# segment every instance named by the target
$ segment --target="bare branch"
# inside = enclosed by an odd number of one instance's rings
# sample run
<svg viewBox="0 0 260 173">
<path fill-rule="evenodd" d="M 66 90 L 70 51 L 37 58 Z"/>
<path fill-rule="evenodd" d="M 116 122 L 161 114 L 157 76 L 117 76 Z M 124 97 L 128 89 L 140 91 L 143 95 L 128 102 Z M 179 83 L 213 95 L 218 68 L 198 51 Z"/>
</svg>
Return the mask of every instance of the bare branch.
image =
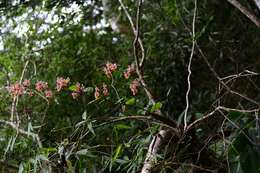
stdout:
<svg viewBox="0 0 260 173">
<path fill-rule="evenodd" d="M 233 111 L 243 113 L 254 113 L 259 111 L 259 109 L 245 110 L 230 108 L 225 107 L 221 106 L 219 106 L 214 109 L 214 110 L 200 118 L 189 124 L 186 131 L 187 131 L 193 128 L 202 122 L 206 119 L 213 115 L 214 115 L 215 112 L 223 110 L 223 111 L 227 111 L 228 112 Z"/>
<path fill-rule="evenodd" d="M 140 30 L 139 26 L 140 24 L 140 14 L 141 16 L 140 9 L 142 4 L 142 0 L 139 0 L 138 3 L 138 5 L 136 17 L 136 23 L 135 38 L 133 43 L 134 53 L 136 69 L 136 72 L 138 76 L 139 80 L 143 87 L 149 99 L 149 101 L 151 104 L 155 104 L 155 100 L 154 100 L 153 96 L 148 88 L 148 87 L 144 79 L 143 78 L 139 65 L 138 48 L 137 40 L 141 38 L 139 38 Z"/>
<path fill-rule="evenodd" d="M 192 73 L 191 70 L 191 65 L 194 53 L 196 41 L 195 38 L 195 25 L 196 21 L 197 5 L 197 0 L 195 0 L 194 3 L 194 10 L 192 26 L 192 48 L 189 60 L 188 69 L 188 75 L 187 79 L 188 87 L 186 94 L 186 107 L 184 113 L 184 131 L 186 130 L 187 126 L 187 117 L 189 106 L 189 93 L 191 89 L 191 84 L 190 80 L 191 74 Z"/>
<path fill-rule="evenodd" d="M 196 42 L 196 46 L 200 53 L 203 59 L 209 68 L 210 70 L 216 78 L 220 83 L 222 85 L 226 88 L 226 90 L 232 94 L 236 95 L 250 102 L 256 104 L 254 105 L 260 106 L 260 103 L 244 95 L 242 95 L 242 94 L 232 90 L 231 89 L 222 79 L 216 72 L 212 66 L 209 62 L 207 58 L 204 54 L 202 50 L 200 48 L 198 44 Z"/>
<path fill-rule="evenodd" d="M 254 23 L 255 23 L 255 24 L 259 29 L 260 27 L 260 19 L 246 8 L 236 0 L 227 0 L 227 1 L 239 10 L 240 10 L 241 14 L 242 13 Z"/>
<path fill-rule="evenodd" d="M 193 128 L 193 126 L 197 125 L 206 119 L 213 115 L 214 115 L 214 113 L 220 108 L 218 107 L 216 108 L 212 111 L 204 116 L 196 120 L 187 126 L 186 131 L 191 130 L 189 129 Z"/>
<path fill-rule="evenodd" d="M 255 4 L 258 8 L 260 11 L 260 0 L 252 0 L 256 3 Z"/>
<path fill-rule="evenodd" d="M 124 12 L 128 19 L 131 26 L 132 31 L 135 37 L 136 37 L 137 32 L 133 21 L 124 4 L 122 1 L 123 0 L 118 0 Z M 139 67 L 142 69 L 144 65 L 145 55 L 144 47 L 143 44 L 142 40 L 138 37 L 137 36 L 138 41 L 141 51 L 142 55 L 141 59 L 139 63 Z"/>
<path fill-rule="evenodd" d="M 238 125 L 230 119 L 220 110 L 217 111 L 219 112 L 232 124 L 235 128 L 239 129 L 242 134 L 247 138 L 249 142 L 253 144 L 253 145 L 260 146 L 259 142 L 258 144 L 257 141 L 255 142 L 245 133 L 247 132 L 243 132 L 245 131 Z"/>
</svg>

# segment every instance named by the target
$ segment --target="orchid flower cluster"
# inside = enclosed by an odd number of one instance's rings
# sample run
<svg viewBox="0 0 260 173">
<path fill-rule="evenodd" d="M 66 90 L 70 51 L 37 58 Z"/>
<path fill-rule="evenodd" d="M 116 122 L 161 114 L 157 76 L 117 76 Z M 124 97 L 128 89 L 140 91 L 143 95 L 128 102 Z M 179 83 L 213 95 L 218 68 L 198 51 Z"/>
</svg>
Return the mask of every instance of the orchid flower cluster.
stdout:
<svg viewBox="0 0 260 173">
<path fill-rule="evenodd" d="M 103 96 L 108 96 L 109 94 L 108 86 L 107 85 L 103 83 L 102 88 L 102 92 Z M 95 89 L 94 95 L 95 99 L 99 99 L 101 95 L 100 90 L 100 88 L 96 86 Z"/>
<path fill-rule="evenodd" d="M 8 90 L 12 97 L 18 97 L 27 94 L 30 96 L 33 96 L 34 94 L 35 93 L 44 94 L 44 96 L 48 99 L 52 98 L 54 95 L 54 91 L 50 89 L 49 88 L 48 83 L 44 81 L 36 81 L 33 87 L 29 79 L 26 79 L 21 82 L 16 81 L 16 82 L 8 87 Z M 65 79 L 61 77 L 58 77 L 56 81 L 56 88 L 57 92 L 61 92 L 63 89 L 67 88 L 70 81 L 69 77 Z M 75 84 L 76 88 L 71 94 L 74 99 L 78 98 L 79 96 L 83 91 L 83 85 L 79 83 Z"/>
<path fill-rule="evenodd" d="M 71 91 L 71 95 L 73 99 L 77 99 L 83 94 L 85 89 L 84 85 L 77 82 L 73 87 L 71 90 L 69 86 L 70 82 L 70 78 L 57 77 L 56 82 L 56 88 L 52 90 L 49 87 L 48 83 L 40 80 L 35 82 L 33 86 L 31 80 L 27 79 L 22 80 L 24 81 L 17 81 L 13 84 L 8 87 L 9 94 L 13 97 L 18 97 L 22 96 L 26 94 L 30 96 L 31 97 L 36 93 L 41 94 L 45 96 L 45 98 L 49 99 L 53 98 L 54 94 L 54 92 L 57 93 L 62 92 L 60 91 L 69 89 Z M 118 67 L 116 63 L 113 63 L 107 62 L 103 68 L 104 73 L 107 77 L 108 78 L 113 80 L 113 73 L 117 71 Z M 104 82 L 101 87 L 96 86 L 94 92 L 94 99 L 98 99 L 102 96 L 107 97 L 105 96 L 109 96 L 109 89 L 108 87 Z M 134 97 L 138 92 L 138 88 L 140 85 L 139 80 L 135 79 L 130 83 L 129 88 L 131 92 Z M 124 70 L 122 75 L 127 81 L 134 73 L 135 69 L 133 63 L 132 65 L 128 65 L 128 69 Z"/>
<path fill-rule="evenodd" d="M 134 73 L 135 69 L 134 68 L 134 64 L 130 65 L 128 65 L 128 67 L 123 73 L 123 75 L 125 79 L 129 79 L 130 76 Z"/>
<path fill-rule="evenodd" d="M 33 96 L 34 92 L 33 93 L 33 89 L 30 88 L 31 84 L 31 81 L 29 79 L 25 79 L 23 82 L 19 82 L 17 81 L 9 87 L 8 88 L 9 93 L 14 97 L 18 97 L 23 95 L 27 93 L 29 96 Z M 52 98 L 53 96 L 53 92 L 50 90 L 48 90 L 48 83 L 43 81 L 37 81 L 35 84 L 35 91 L 39 92 L 43 92 L 46 98 Z"/>
<path fill-rule="evenodd" d="M 112 73 L 116 71 L 117 69 L 117 64 L 113 63 L 107 62 L 105 66 L 104 68 L 103 66 L 103 70 L 105 74 L 109 79 L 112 78 Z M 138 88 L 140 85 L 139 81 L 137 79 L 133 80 L 130 84 L 129 87 L 131 91 L 133 96 L 137 95 L 138 91 Z M 125 79 L 129 79 L 131 75 L 133 75 L 135 71 L 134 65 L 132 64 L 127 66 L 129 67 L 122 73 L 124 74 L 122 74 Z M 96 94 L 95 93 L 95 97 L 96 99 L 99 95 L 99 88 L 96 88 L 95 92 Z M 105 90 L 103 85 L 103 93 L 105 96 L 104 92 Z"/>
<path fill-rule="evenodd" d="M 107 63 L 106 63 L 105 67 L 103 69 L 104 72 L 108 78 L 111 78 L 112 77 L 112 73 L 117 70 L 117 64 L 113 63 L 115 64 L 109 62 Z"/>
</svg>

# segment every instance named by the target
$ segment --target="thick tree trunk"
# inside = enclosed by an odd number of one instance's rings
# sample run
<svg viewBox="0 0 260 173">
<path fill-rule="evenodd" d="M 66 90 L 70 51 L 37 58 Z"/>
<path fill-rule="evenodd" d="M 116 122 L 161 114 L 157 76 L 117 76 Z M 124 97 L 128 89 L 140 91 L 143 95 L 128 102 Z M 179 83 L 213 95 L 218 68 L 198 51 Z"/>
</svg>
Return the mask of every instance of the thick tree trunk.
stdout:
<svg viewBox="0 0 260 173">
<path fill-rule="evenodd" d="M 152 173 L 153 167 L 154 169 L 154 165 L 156 162 L 156 155 L 160 153 L 158 152 L 164 147 L 168 140 L 173 134 L 171 130 L 160 130 L 153 138 L 149 146 L 148 152 L 147 153 L 146 158 L 143 165 L 141 173 Z"/>
</svg>

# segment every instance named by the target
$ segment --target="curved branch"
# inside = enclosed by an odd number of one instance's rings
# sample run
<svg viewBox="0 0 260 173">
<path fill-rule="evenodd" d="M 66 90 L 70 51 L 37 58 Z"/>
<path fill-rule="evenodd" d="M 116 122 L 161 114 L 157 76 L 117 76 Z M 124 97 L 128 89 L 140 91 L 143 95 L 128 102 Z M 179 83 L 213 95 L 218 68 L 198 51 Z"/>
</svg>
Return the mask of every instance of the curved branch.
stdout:
<svg viewBox="0 0 260 173">
<path fill-rule="evenodd" d="M 186 107 L 184 111 L 184 131 L 186 130 L 187 126 L 187 118 L 189 107 L 189 95 L 191 88 L 191 83 L 190 79 L 192 71 L 191 73 L 191 66 L 194 53 L 195 49 L 196 40 L 195 39 L 195 25 L 196 21 L 197 5 L 197 0 L 195 0 L 194 3 L 194 11 L 193 15 L 192 30 L 192 47 L 190 56 L 189 60 L 188 69 L 188 74 L 187 78 L 188 88 L 186 94 Z"/>
</svg>

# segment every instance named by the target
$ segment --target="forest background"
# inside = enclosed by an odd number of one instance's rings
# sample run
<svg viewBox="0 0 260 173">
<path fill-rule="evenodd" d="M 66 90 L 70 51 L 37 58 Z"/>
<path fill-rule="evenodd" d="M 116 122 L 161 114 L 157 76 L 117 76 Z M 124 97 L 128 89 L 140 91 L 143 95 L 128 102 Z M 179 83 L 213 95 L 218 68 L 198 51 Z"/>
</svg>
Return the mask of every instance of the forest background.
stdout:
<svg viewBox="0 0 260 173">
<path fill-rule="evenodd" d="M 14 172 L 83 172 L 87 173 L 124 172 L 130 173 L 207 172 L 258 173 L 260 169 L 260 132 L 259 128 L 260 90 L 260 4 L 258 0 L 220 0 L 216 1 L 196 0 L 82 0 L 0 0 L 0 7 L 0 127 L 0 172 Z"/>
</svg>

